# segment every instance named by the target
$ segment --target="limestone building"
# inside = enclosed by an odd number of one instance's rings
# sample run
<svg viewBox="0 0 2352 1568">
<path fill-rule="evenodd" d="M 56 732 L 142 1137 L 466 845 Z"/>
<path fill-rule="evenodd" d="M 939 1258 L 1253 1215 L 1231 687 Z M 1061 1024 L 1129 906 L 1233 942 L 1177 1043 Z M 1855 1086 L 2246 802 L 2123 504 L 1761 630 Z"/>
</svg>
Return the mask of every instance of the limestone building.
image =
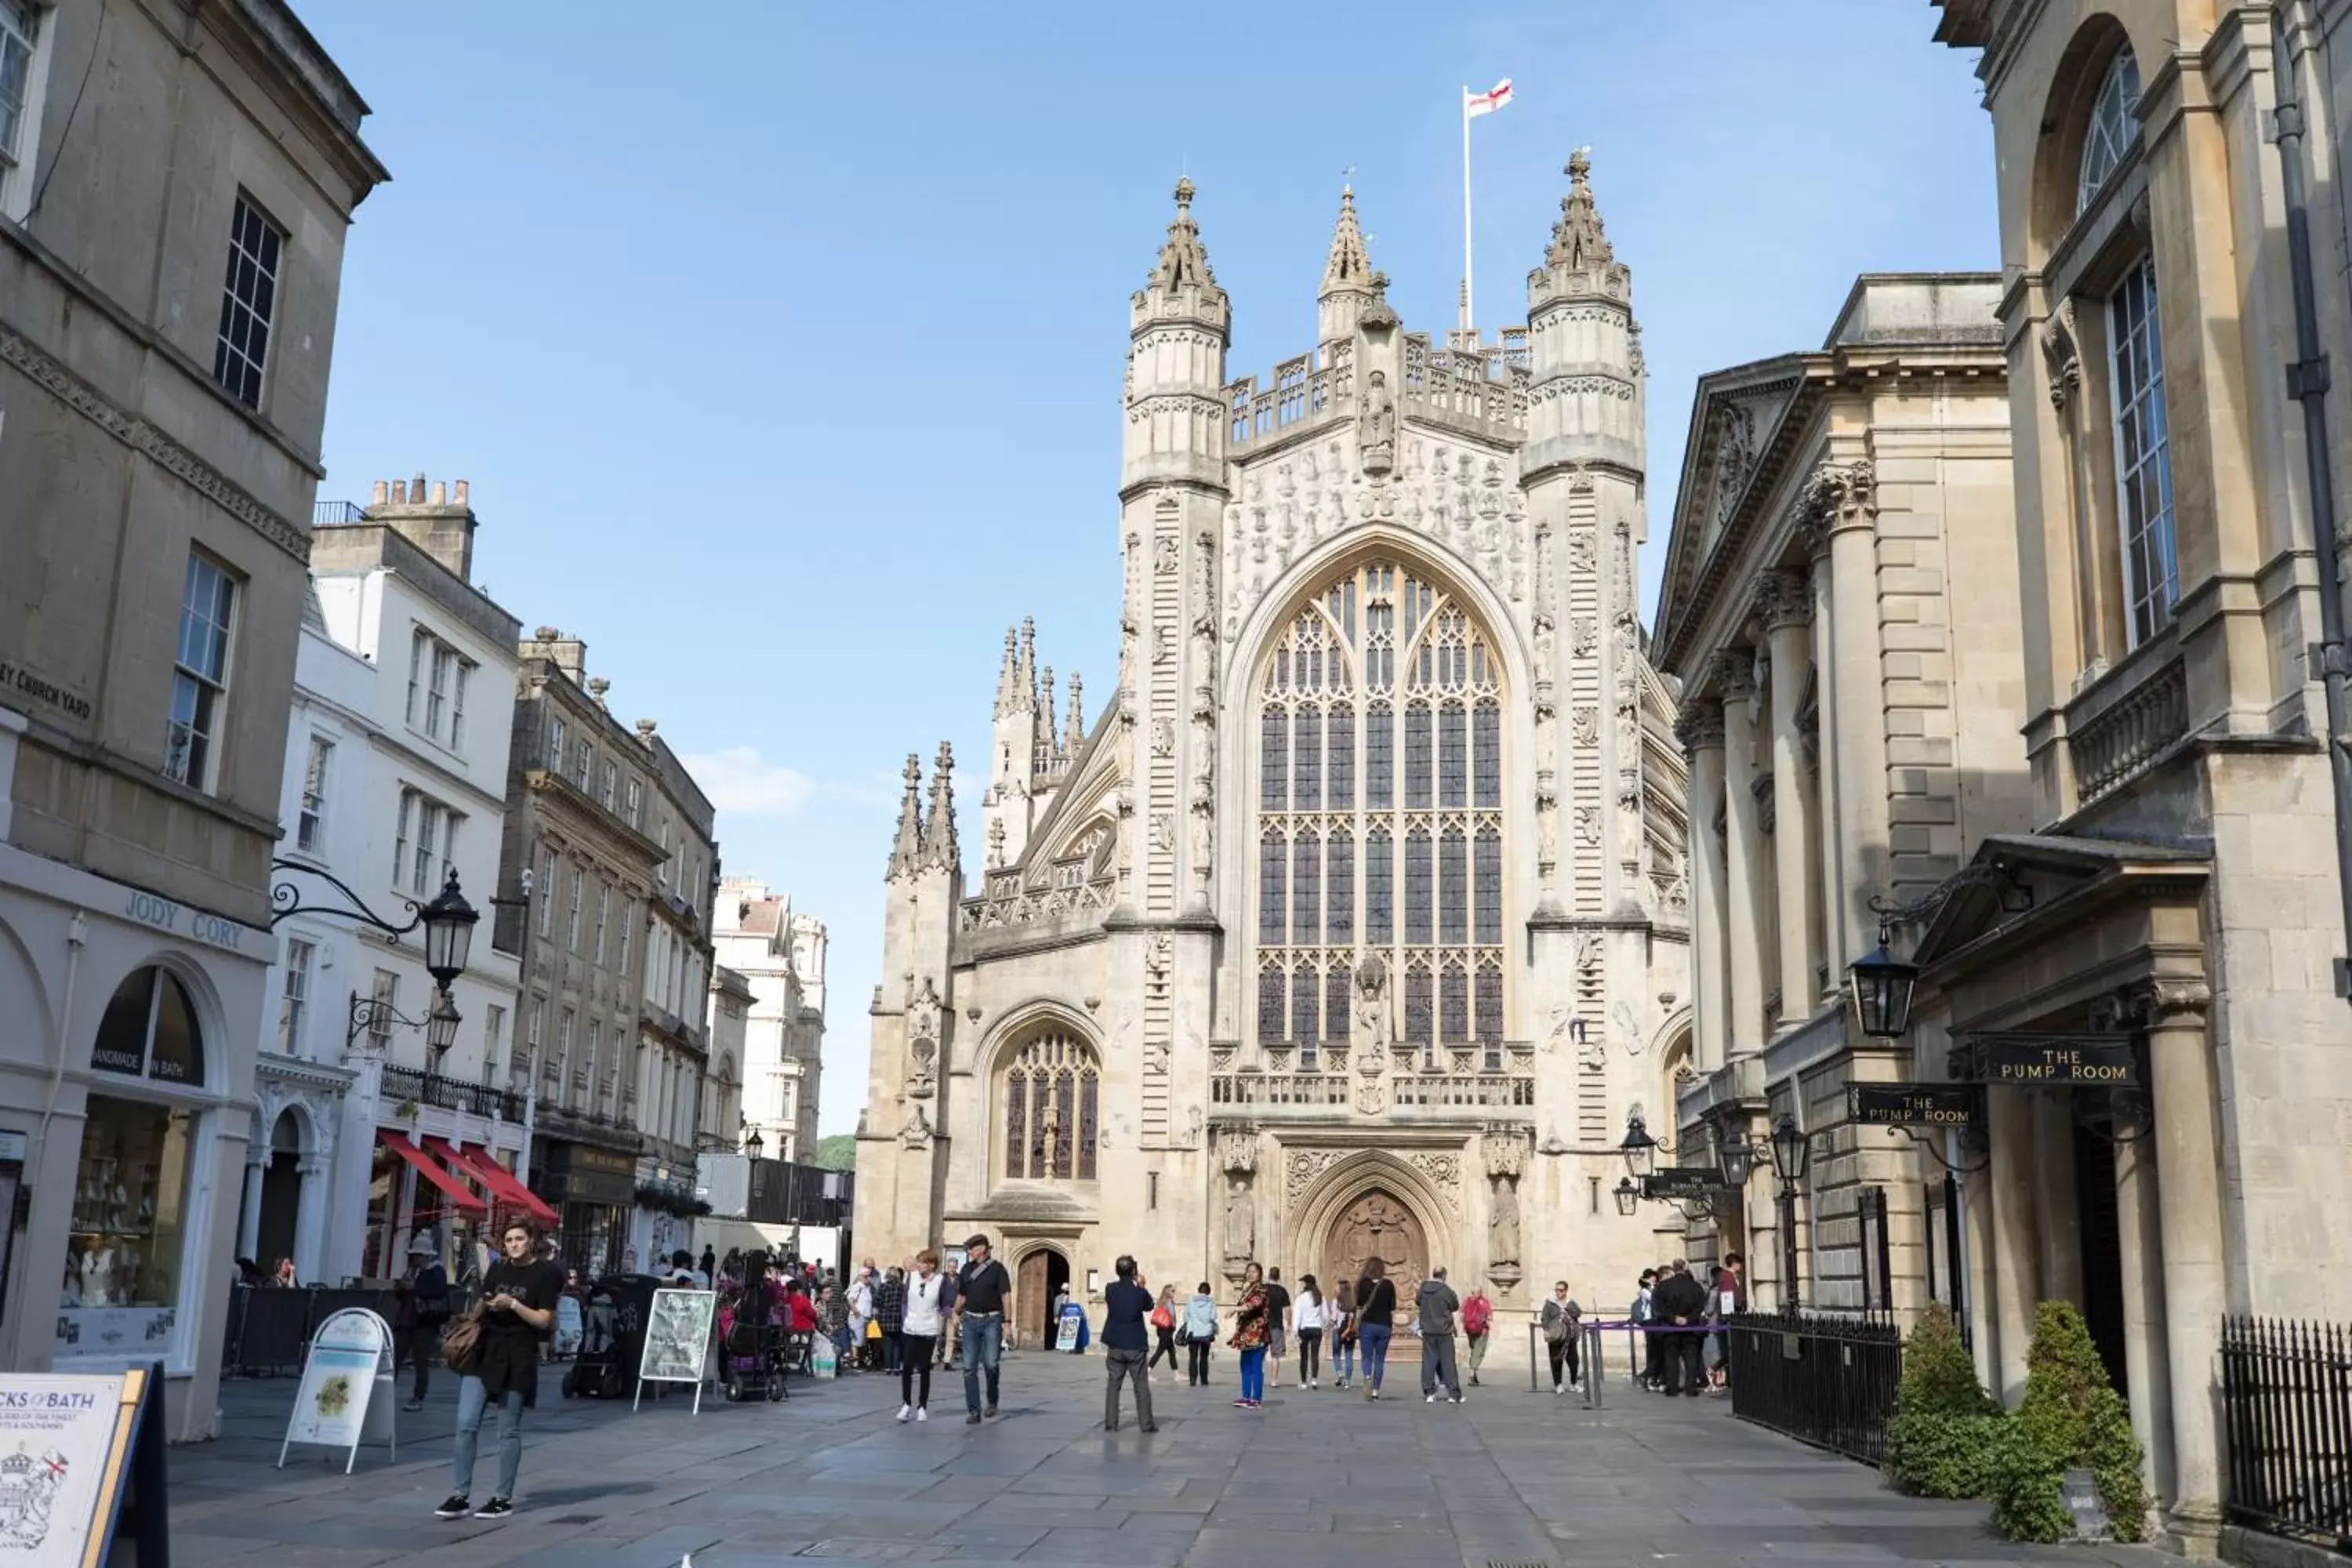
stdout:
<svg viewBox="0 0 2352 1568">
<path fill-rule="evenodd" d="M 1885 1128 L 1848 1125 L 1847 1085 L 1911 1078 L 1908 1050 L 1857 1034 L 1844 998 L 1846 965 L 1876 945 L 1878 901 L 1916 900 L 1938 886 L 1987 836 L 2032 825 L 2020 717 L 2023 696 L 2007 388 L 1995 274 L 1864 276 L 1819 348 L 1713 373 L 1698 384 L 1662 585 L 1653 657 L 1684 683 L 1680 729 L 1691 758 L 1694 1039 L 1690 1058 L 1665 1064 L 1680 1086 L 1675 1163 L 1711 1167 L 1727 1142 L 1759 1147 L 1783 1114 L 1815 1137 L 1811 1166 L 1783 1215 L 1770 1160 L 1758 1160 L 1738 1197 L 1691 1227 L 1686 1250 L 1696 1258 L 1742 1252 L 1758 1306 L 1907 1312 L 1932 1292 L 1957 1304 L 1958 1193 L 1947 1169 Z"/>
<path fill-rule="evenodd" d="M 656 870 L 654 888 L 644 907 L 642 998 L 637 1037 L 622 1096 L 622 1115 L 643 1137 L 630 1241 L 642 1266 L 688 1245 L 703 1079 L 710 1065 L 709 1005 L 714 968 L 712 911 L 718 865 L 714 807 L 650 721 L 638 721 L 648 812 L 654 816 L 656 841 L 670 849 L 669 861 Z"/>
<path fill-rule="evenodd" d="M 2186 1543 L 2209 1546 L 2219 1527 L 2223 1461 L 2216 1355 L 2225 1312 L 2342 1321 L 2352 1314 L 2352 1233 L 2334 1218 L 2352 1098 L 2338 1067 L 2352 1038 L 2346 985 L 2347 798 L 2331 775 L 2329 701 L 2317 647 L 2336 634 L 2321 598 L 2339 583 L 2352 428 L 2323 368 L 2352 363 L 2352 304 L 2342 273 L 2338 129 L 2347 102 L 2340 5 L 2185 5 L 2157 0 L 1945 0 L 1938 37 L 1978 50 L 1996 146 L 2024 639 L 2022 724 L 2033 831 L 1986 838 L 1971 858 L 1986 874 L 1915 932 L 1926 997 L 1914 1039 L 1918 1076 L 1984 1067 L 1972 1039 L 1986 1029 L 2068 1032 L 2113 1041 L 2126 1082 L 1989 1092 L 1989 1165 L 1969 1179 L 1969 1300 L 1988 1381 L 2012 1396 L 2022 1384 L 2032 1303 L 2056 1296 L 2082 1303 L 2124 1384 L 2170 1529 Z M 2306 310 L 2299 306 L 2291 235 L 2315 236 Z"/>
<path fill-rule="evenodd" d="M 1635 600 L 1635 555 L 1644 536 L 1643 369 L 1629 270 L 1606 239 L 1582 156 L 1528 287 L 1528 324 L 1433 342 L 1399 321 L 1345 194 L 1315 302 L 1314 346 L 1259 379 L 1226 380 L 1229 305 L 1209 266 L 1187 181 L 1148 282 L 1132 296 L 1120 468 L 1121 654 L 1111 700 L 1089 726 L 1076 689 L 1063 716 L 1028 629 L 1009 634 L 998 680 L 975 887 L 967 887 L 944 746 L 927 785 L 911 757 L 888 872 L 884 983 L 873 1004 L 871 1082 L 858 1141 L 858 1247 L 886 1256 L 986 1230 L 1015 1268 L 1022 1331 L 1034 1333 L 1052 1290 L 1132 1249 L 1153 1279 L 1235 1280 L 1250 1258 L 1333 1279 L 1384 1257 L 1407 1288 L 1439 1263 L 1518 1310 L 1559 1277 L 1591 1301 L 1620 1295 L 1655 1241 L 1611 1201 L 1627 1114 L 1658 1105 L 1660 1057 L 1687 1030 L 1681 767 L 1668 689 L 1646 660 Z"/>
<path fill-rule="evenodd" d="M 172 1438 L 214 1436 L 220 1358 L 271 960 L 270 873 L 345 237 L 353 210 L 387 174 L 359 134 L 367 106 L 282 0 L 158 7 L 120 0 L 0 0 L 0 1197 L 20 1216 L 0 1309 L 0 1366 L 93 1373 L 162 1361 Z"/>
<path fill-rule="evenodd" d="M 753 878 L 726 879 L 719 889 L 714 916 L 717 957 L 751 994 L 744 1020 L 737 1121 L 712 1124 L 709 1131 L 731 1149 L 743 1137 L 758 1132 L 765 1158 L 802 1161 L 815 1149 L 822 1071 L 827 932 L 822 921 L 793 910 L 791 900 Z"/>
</svg>

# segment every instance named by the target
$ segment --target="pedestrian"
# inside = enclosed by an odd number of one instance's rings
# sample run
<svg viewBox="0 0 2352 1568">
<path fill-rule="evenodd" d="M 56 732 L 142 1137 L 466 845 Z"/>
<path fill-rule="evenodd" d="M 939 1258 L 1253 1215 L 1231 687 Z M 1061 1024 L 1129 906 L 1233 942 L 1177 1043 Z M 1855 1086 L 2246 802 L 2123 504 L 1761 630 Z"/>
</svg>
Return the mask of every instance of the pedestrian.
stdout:
<svg viewBox="0 0 2352 1568">
<path fill-rule="evenodd" d="M 431 1241 L 420 1237 L 410 1242 L 410 1268 L 395 1288 L 394 1312 L 394 1375 L 404 1357 L 413 1363 L 412 1394 L 404 1408 L 411 1413 L 421 1410 L 428 1388 L 430 1361 L 437 1354 L 440 1335 L 451 1314 L 451 1299 L 446 1273 Z"/>
<path fill-rule="evenodd" d="M 1452 1404 L 1463 1402 L 1454 1343 L 1454 1315 L 1460 1309 L 1460 1300 L 1447 1282 L 1447 1270 L 1440 1265 L 1422 1283 L 1416 1294 L 1416 1331 L 1423 1342 L 1422 1382 L 1425 1403 L 1434 1403 L 1439 1387 L 1444 1386 Z"/>
<path fill-rule="evenodd" d="M 712 1289 L 718 1278 L 717 1258 L 714 1248 L 707 1243 L 700 1255 L 697 1269 L 705 1282 L 703 1289 Z"/>
<path fill-rule="evenodd" d="M 1690 1331 L 1702 1327 L 1706 1310 L 1706 1292 L 1684 1262 L 1677 1260 L 1654 1291 L 1653 1307 L 1664 1338 L 1664 1394 L 1670 1397 L 1686 1393 L 1696 1397 L 1703 1385 L 1698 1341 L 1700 1334 Z"/>
<path fill-rule="evenodd" d="M 672 1275 L 684 1275 L 692 1288 L 704 1290 L 712 1289 L 710 1277 L 707 1270 L 697 1270 L 693 1255 L 682 1247 L 672 1254 L 670 1263 Z"/>
<path fill-rule="evenodd" d="M 1184 1308 L 1181 1331 L 1188 1354 L 1188 1385 L 1207 1387 L 1210 1354 L 1218 1332 L 1218 1310 L 1209 1282 L 1202 1280 Z"/>
<path fill-rule="evenodd" d="M 1300 1289 L 1293 1306 L 1295 1333 L 1298 1348 L 1300 1384 L 1311 1389 L 1319 1388 L 1320 1360 L 1328 1310 L 1315 1276 L 1308 1272 L 1300 1277 Z"/>
<path fill-rule="evenodd" d="M 1567 1281 L 1557 1280 L 1552 1297 L 1544 1302 L 1539 1322 L 1548 1351 L 1554 1394 L 1581 1391 L 1580 1361 L 1580 1306 L 1569 1297 Z"/>
<path fill-rule="evenodd" d="M 278 1264 L 273 1283 L 278 1287 L 285 1289 L 299 1289 L 300 1285 L 294 1261 L 289 1257 L 282 1257 Z"/>
<path fill-rule="evenodd" d="M 836 1373 L 846 1359 L 850 1345 L 848 1331 L 848 1305 L 843 1293 L 835 1284 L 819 1284 L 815 1304 L 820 1331 L 834 1350 Z"/>
<path fill-rule="evenodd" d="M 721 1262 L 721 1272 L 730 1278 L 740 1279 L 743 1268 L 743 1255 L 740 1248 L 731 1247 Z"/>
<path fill-rule="evenodd" d="M 527 1221 L 513 1219 L 499 1233 L 505 1256 L 484 1272 L 477 1347 L 461 1371 L 453 1454 L 453 1494 L 435 1511 L 439 1518 L 503 1519 L 512 1512 L 521 1452 L 523 1411 L 535 1405 L 541 1344 L 552 1331 L 556 1302 L 562 1289 L 562 1269 L 535 1257 L 537 1238 Z M 478 1510 L 470 1509 L 469 1497 L 480 1426 L 491 1403 L 497 1404 L 498 1479 L 493 1496 Z"/>
<path fill-rule="evenodd" d="M 1270 1334 L 1269 1324 L 1272 1313 L 1265 1274 L 1254 1260 L 1246 1265 L 1240 1300 L 1237 1303 L 1235 1327 L 1230 1344 L 1240 1352 L 1240 1394 L 1234 1403 L 1235 1408 L 1255 1409 L 1261 1407 L 1265 1384 L 1265 1366 Z"/>
<path fill-rule="evenodd" d="M 993 1258 L 989 1237 L 977 1234 L 966 1239 L 967 1260 L 957 1278 L 955 1322 L 959 1334 L 969 1425 L 999 1418 L 1001 1365 L 1005 1323 L 1013 1284 L 1004 1266 Z"/>
<path fill-rule="evenodd" d="M 902 1405 L 895 1418 L 899 1422 L 927 1422 L 933 1345 L 943 1330 L 954 1299 L 952 1282 L 940 1274 L 938 1252 L 927 1247 L 918 1254 L 906 1280 L 902 1339 L 905 1352 L 900 1368 Z"/>
<path fill-rule="evenodd" d="M 874 1328 L 874 1285 L 870 1277 L 861 1269 L 851 1284 L 848 1294 L 848 1335 L 854 1363 L 862 1370 L 871 1370 L 875 1363 L 878 1343 L 878 1331 Z"/>
<path fill-rule="evenodd" d="M 1387 1278 L 1385 1261 L 1376 1255 L 1366 1260 L 1364 1275 L 1357 1281 L 1355 1290 L 1364 1377 L 1369 1399 L 1376 1402 L 1381 1398 L 1388 1349 L 1391 1339 L 1397 1298 L 1394 1282 Z"/>
<path fill-rule="evenodd" d="M 876 1291 L 876 1317 L 882 1332 L 882 1369 L 886 1374 L 899 1373 L 904 1361 L 903 1326 L 906 1298 L 905 1274 L 899 1267 L 892 1266 L 887 1272 Z"/>
<path fill-rule="evenodd" d="M 1352 1384 L 1358 1345 L 1358 1321 L 1353 1285 L 1342 1279 L 1335 1287 L 1327 1330 L 1330 1346 L 1336 1389 L 1346 1390 Z"/>
<path fill-rule="evenodd" d="M 1472 1292 L 1463 1302 L 1461 1311 L 1461 1327 L 1468 1347 L 1468 1382 L 1473 1386 L 1479 1386 L 1479 1371 L 1487 1351 L 1493 1318 L 1493 1303 L 1481 1286 L 1474 1286 Z"/>
<path fill-rule="evenodd" d="M 1147 1378 L 1164 1353 L 1170 1363 L 1171 1379 L 1177 1372 L 1176 1316 L 1175 1288 L 1171 1284 L 1161 1288 L 1148 1321 L 1155 1334 L 1157 1342 L 1147 1366 Z M 1106 1329 L 1106 1344 L 1109 1341 Z"/>
<path fill-rule="evenodd" d="M 1268 1306 L 1267 1327 L 1267 1384 L 1277 1388 L 1280 1366 L 1287 1352 L 1292 1301 L 1291 1294 L 1281 1282 L 1281 1269 L 1277 1267 L 1267 1271 L 1265 1288 Z"/>
<path fill-rule="evenodd" d="M 1712 1340 L 1713 1359 L 1716 1363 L 1714 1386 L 1720 1390 L 1729 1388 L 1728 1356 L 1728 1319 L 1748 1310 L 1743 1256 L 1736 1251 L 1726 1254 L 1713 1277 L 1714 1317 L 1717 1326 Z"/>
<path fill-rule="evenodd" d="M 1149 1384 L 1149 1337 L 1145 1315 L 1153 1310 L 1152 1297 L 1133 1257 L 1122 1254 L 1114 1263 L 1115 1280 L 1104 1290 L 1105 1320 L 1103 1337 L 1108 1370 L 1104 1429 L 1118 1432 L 1122 1382 L 1132 1382 L 1139 1429 L 1147 1434 L 1157 1431 Z"/>
<path fill-rule="evenodd" d="M 1637 1379 L 1642 1386 L 1654 1392 L 1663 1385 L 1662 1337 L 1656 1331 L 1654 1295 L 1657 1275 L 1655 1269 L 1644 1269 L 1639 1277 L 1636 1294 L 1630 1311 L 1631 1321 L 1639 1328 L 1643 1348 L 1643 1364 Z"/>
</svg>

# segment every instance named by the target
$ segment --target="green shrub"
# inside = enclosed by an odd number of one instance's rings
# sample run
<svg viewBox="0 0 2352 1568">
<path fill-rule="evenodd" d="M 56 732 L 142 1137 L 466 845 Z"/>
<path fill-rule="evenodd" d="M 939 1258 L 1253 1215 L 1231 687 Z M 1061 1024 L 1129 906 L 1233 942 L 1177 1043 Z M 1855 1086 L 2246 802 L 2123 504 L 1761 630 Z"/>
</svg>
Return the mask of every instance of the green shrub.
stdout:
<svg viewBox="0 0 2352 1568">
<path fill-rule="evenodd" d="M 2067 1302 L 2044 1302 L 2037 1308 L 2025 1394 L 1994 1461 L 1993 1524 L 2007 1538 L 2051 1542 L 2071 1537 L 2074 1526 L 2062 1492 L 2064 1471 L 2080 1468 L 2091 1471 L 2114 1533 L 2121 1541 L 2143 1539 L 2148 1502 L 2141 1479 L 2142 1449 L 2130 1428 L 2127 1407 L 2110 1383 L 2078 1310 Z"/>
<path fill-rule="evenodd" d="M 1951 1500 L 1986 1496 L 1993 1479 L 1992 1461 L 2003 1438 L 2004 1415 L 1978 1381 L 1972 1359 L 1949 1312 L 1936 1303 L 1927 1310 L 1906 1341 L 1895 1415 L 1889 1423 L 1886 1469 L 1900 1489 L 1916 1495 Z"/>
</svg>

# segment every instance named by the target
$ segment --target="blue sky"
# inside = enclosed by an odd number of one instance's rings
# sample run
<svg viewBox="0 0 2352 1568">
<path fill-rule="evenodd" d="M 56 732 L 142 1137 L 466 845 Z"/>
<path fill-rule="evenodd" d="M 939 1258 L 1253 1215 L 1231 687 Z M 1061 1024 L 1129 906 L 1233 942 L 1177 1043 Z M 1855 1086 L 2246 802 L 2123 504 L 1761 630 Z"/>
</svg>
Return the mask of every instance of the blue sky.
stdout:
<svg viewBox="0 0 2352 1568">
<path fill-rule="evenodd" d="M 1593 146 L 1595 189 L 1619 257 L 1632 265 L 1649 364 L 1653 593 L 1695 380 L 1707 370 L 1818 344 L 1859 271 L 1994 266 L 1991 142 L 1968 55 L 1936 46 L 1927 0 L 1576 0 L 1192 10 L 1079 4 L 866 5 L 717 0 L 671 10 L 590 0 L 296 0 L 301 15 L 373 108 L 365 133 L 395 176 L 361 208 L 349 245 L 326 441 L 326 499 L 364 500 L 368 479 L 424 471 L 473 481 L 479 580 L 524 622 L 583 634 L 620 716 L 656 718 L 718 800 L 725 869 L 765 878 L 832 928 L 824 1130 L 852 1130 L 866 1090 L 866 1005 L 878 974 L 882 881 L 903 754 L 952 740 L 961 757 L 983 758 L 1003 628 L 1032 613 L 1045 659 L 1088 677 L 1090 718 L 1110 693 L 1118 618 L 1117 462 L 1127 302 L 1160 245 L 1177 174 L 1190 173 L 1210 258 L 1234 302 L 1234 377 L 1311 347 L 1315 289 L 1347 166 L 1373 254 L 1409 329 L 1451 326 L 1462 238 L 1457 89 L 1514 78 L 1517 101 L 1475 124 L 1478 314 L 1489 331 L 1523 307 L 1575 145 Z M 977 861 L 976 801 L 964 791 L 963 847 Z"/>
</svg>

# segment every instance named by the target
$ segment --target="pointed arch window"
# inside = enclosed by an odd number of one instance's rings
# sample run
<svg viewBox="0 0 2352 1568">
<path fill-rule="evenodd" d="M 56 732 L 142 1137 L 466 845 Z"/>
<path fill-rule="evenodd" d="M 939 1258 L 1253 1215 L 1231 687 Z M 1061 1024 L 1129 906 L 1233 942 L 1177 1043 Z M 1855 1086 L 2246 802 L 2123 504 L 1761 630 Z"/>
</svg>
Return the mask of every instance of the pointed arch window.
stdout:
<svg viewBox="0 0 2352 1568">
<path fill-rule="evenodd" d="M 2140 133 L 2137 108 L 2142 85 L 2136 58 L 2127 44 L 2119 48 L 2109 65 L 2095 100 L 2079 165 L 2076 214 L 2085 211 L 2137 142 Z"/>
<path fill-rule="evenodd" d="M 1468 607 L 1406 565 L 1375 559 L 1345 571 L 1306 601 L 1268 651 L 1255 687 L 1259 736 L 1256 1037 L 1260 1043 L 1297 1046 L 1303 1068 L 1315 1048 L 1346 1042 L 1352 973 L 1364 958 L 1379 953 L 1396 982 L 1401 1040 L 1432 1059 L 1439 1043 L 1490 1042 L 1498 1053 L 1505 1023 L 1505 725 L 1501 664 L 1489 635 Z"/>
<path fill-rule="evenodd" d="M 1100 1069 L 1094 1051 L 1083 1041 L 1059 1031 L 1047 1031 L 1024 1045 L 1005 1068 L 1000 1088 L 1004 1133 L 1003 1173 L 1011 1180 L 1095 1180 L 1099 1136 Z"/>
</svg>

